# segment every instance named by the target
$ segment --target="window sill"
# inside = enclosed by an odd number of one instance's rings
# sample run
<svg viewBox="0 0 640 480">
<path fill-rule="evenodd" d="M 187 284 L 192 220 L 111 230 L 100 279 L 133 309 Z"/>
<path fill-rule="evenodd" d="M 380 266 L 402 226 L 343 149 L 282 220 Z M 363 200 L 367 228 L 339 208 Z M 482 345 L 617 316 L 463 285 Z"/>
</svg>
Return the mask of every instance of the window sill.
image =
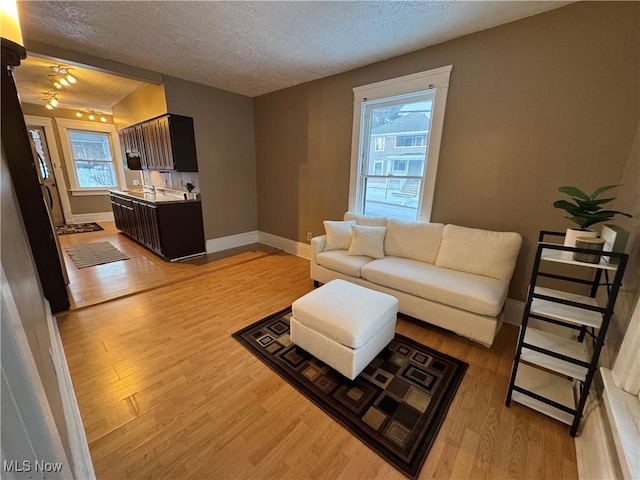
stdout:
<svg viewBox="0 0 640 480">
<path fill-rule="evenodd" d="M 104 196 L 109 195 L 109 189 L 118 189 L 118 186 L 115 186 L 108 189 L 71 189 L 70 191 L 72 196 Z"/>
</svg>

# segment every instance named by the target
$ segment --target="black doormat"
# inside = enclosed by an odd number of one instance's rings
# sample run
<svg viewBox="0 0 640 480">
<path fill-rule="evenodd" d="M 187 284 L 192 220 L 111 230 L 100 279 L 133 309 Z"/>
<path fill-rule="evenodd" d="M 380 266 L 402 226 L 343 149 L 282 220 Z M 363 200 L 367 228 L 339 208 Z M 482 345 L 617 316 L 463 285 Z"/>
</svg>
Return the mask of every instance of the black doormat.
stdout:
<svg viewBox="0 0 640 480">
<path fill-rule="evenodd" d="M 56 231 L 58 235 L 72 234 L 77 233 L 94 232 L 104 230 L 101 226 L 94 222 L 90 223 L 74 224 L 68 225 L 56 226 Z"/>
<path fill-rule="evenodd" d="M 353 382 L 291 342 L 289 336 L 289 322 L 292 315 L 289 308 L 255 323 L 233 334 L 234 338 L 300 392 L 388 462 L 410 478 L 417 477 L 463 377 L 468 364 L 436 351 L 399 334 L 391 342 Z"/>
</svg>

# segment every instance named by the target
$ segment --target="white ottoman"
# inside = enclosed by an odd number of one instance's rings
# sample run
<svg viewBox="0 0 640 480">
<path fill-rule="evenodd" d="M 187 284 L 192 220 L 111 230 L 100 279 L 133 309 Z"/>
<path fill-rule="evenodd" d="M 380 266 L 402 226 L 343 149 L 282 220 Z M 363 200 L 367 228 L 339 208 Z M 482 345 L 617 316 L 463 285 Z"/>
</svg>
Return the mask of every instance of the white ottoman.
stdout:
<svg viewBox="0 0 640 480">
<path fill-rule="evenodd" d="M 293 316 L 290 320 L 290 335 L 291 341 L 352 380 L 357 376 L 394 337 L 398 306 L 398 300 L 394 297 L 338 279 L 331 281 L 297 300 L 292 305 Z"/>
</svg>

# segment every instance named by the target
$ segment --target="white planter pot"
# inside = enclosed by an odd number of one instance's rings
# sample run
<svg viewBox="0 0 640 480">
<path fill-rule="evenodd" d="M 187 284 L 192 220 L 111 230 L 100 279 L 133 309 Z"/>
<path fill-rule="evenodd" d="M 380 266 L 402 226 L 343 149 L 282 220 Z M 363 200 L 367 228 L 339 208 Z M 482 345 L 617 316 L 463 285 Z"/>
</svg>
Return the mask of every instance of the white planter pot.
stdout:
<svg viewBox="0 0 640 480">
<path fill-rule="evenodd" d="M 575 247 L 576 245 L 576 238 L 581 237 L 598 238 L 598 232 L 591 230 L 583 230 L 570 228 L 567 229 L 565 238 L 564 242 L 564 246 Z"/>
</svg>

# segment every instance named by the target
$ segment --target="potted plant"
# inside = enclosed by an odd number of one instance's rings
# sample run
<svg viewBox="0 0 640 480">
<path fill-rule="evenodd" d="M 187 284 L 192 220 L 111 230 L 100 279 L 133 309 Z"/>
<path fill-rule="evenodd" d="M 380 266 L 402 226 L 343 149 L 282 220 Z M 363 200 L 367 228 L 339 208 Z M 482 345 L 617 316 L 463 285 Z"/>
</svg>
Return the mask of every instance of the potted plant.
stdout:
<svg viewBox="0 0 640 480">
<path fill-rule="evenodd" d="M 193 191 L 196 187 L 196 185 L 190 182 L 188 182 L 184 184 L 184 186 L 188 193 L 187 194 L 186 198 L 191 199 L 195 199 L 197 194 L 193 193 Z"/>
<path fill-rule="evenodd" d="M 608 185 L 597 188 L 591 195 L 588 195 L 578 188 L 571 186 L 561 186 L 558 191 L 571 197 L 573 203 L 566 200 L 558 200 L 553 203 L 553 207 L 564 210 L 569 214 L 566 218 L 578 225 L 578 228 L 569 228 L 566 235 L 564 245 L 574 247 L 576 238 L 581 237 L 597 237 L 599 233 L 589 228 L 593 225 L 613 219 L 618 214 L 631 218 L 632 216 L 626 213 L 615 210 L 604 210 L 602 205 L 606 204 L 615 200 L 615 197 L 605 198 L 599 198 L 600 195 L 609 190 L 619 185 Z"/>
</svg>

